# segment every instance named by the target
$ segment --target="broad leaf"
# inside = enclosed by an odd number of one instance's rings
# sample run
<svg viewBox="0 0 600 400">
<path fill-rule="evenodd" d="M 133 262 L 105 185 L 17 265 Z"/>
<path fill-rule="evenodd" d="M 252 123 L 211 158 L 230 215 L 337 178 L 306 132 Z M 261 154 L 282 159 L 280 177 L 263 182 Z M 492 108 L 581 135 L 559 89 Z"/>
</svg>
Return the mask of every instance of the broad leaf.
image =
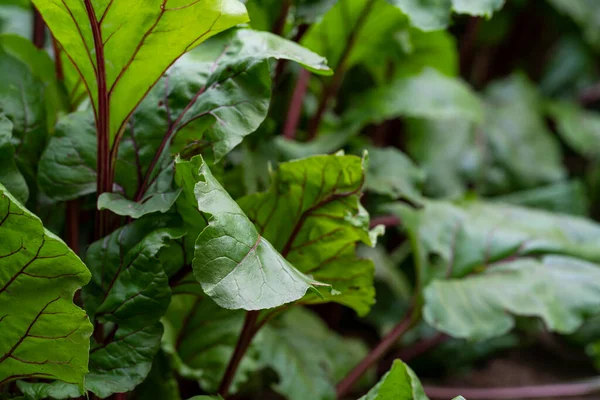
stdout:
<svg viewBox="0 0 600 400">
<path fill-rule="evenodd" d="M 134 5 L 129 2 L 110 2 L 95 0 L 87 2 L 70 0 L 58 4 L 50 0 L 33 0 L 51 31 L 79 72 L 89 93 L 97 115 L 99 111 L 98 91 L 100 82 L 105 85 L 108 93 L 110 142 L 122 131 L 128 117 L 149 90 L 171 64 L 181 55 L 212 36 L 233 26 L 248 20 L 244 6 L 238 0 L 179 1 L 174 3 L 157 0 L 148 1 Z M 102 38 L 93 38 L 93 26 L 97 26 Z M 104 71 L 98 63 L 98 58 L 103 55 Z M 94 10 L 86 10 L 86 4 L 90 4 Z M 95 39 L 103 41 L 100 49 Z"/>
<path fill-rule="evenodd" d="M 109 338 L 105 343 L 94 343 L 90 358 L 90 372 L 86 378 L 86 388 L 103 398 L 113 393 L 130 391 L 144 380 L 149 372 L 155 355 L 159 348 L 163 329 L 158 320 L 166 312 L 171 295 L 167 276 L 160 261 L 157 257 L 158 252 L 172 241 L 184 235 L 180 230 L 167 227 L 173 223 L 167 217 L 142 219 L 117 230 L 107 237 L 91 245 L 87 253 L 86 261 L 93 274 L 92 282 L 84 288 L 82 295 L 86 308 L 91 316 L 105 327 L 104 335 Z"/>
<path fill-rule="evenodd" d="M 371 261 L 357 258 L 355 248 L 358 241 L 373 245 L 373 239 L 370 235 L 368 213 L 360 206 L 359 199 L 365 178 L 364 161 L 355 156 L 332 155 L 312 157 L 280 164 L 272 176 L 272 185 L 268 191 L 244 197 L 239 201 L 242 208 L 258 228 L 260 234 L 270 241 L 283 256 L 303 273 L 310 274 L 318 281 L 331 284 L 334 289 L 333 293 L 310 294 L 302 301 L 308 303 L 334 301 L 355 309 L 360 316 L 366 314 L 373 301 L 374 293 L 372 285 L 373 267 Z"/>
<path fill-rule="evenodd" d="M 341 379 L 368 353 L 364 344 L 356 340 L 344 338 L 329 330 L 326 324 L 315 315 L 305 309 L 297 307 L 285 312 L 281 318 L 272 322 L 264 328 L 261 339 L 257 342 L 256 347 L 261 365 L 269 367 L 275 371 L 279 377 L 279 383 L 273 388 L 279 393 L 291 400 L 302 400 L 306 399 L 323 400 L 335 398 L 335 384 Z"/>
<path fill-rule="evenodd" d="M 549 105 L 548 109 L 550 116 L 554 118 L 556 122 L 558 132 L 566 143 L 581 155 L 591 158 L 597 158 L 600 154 L 600 146 L 598 143 L 600 139 L 600 113 L 585 110 L 573 103 L 561 102 L 563 103 L 556 102 Z"/>
<path fill-rule="evenodd" d="M 88 363 L 89 339 L 92 329 L 85 312 L 73 304 L 73 294 L 90 280 L 90 273 L 82 262 L 67 246 L 64 242 L 44 228 L 40 220 L 26 209 L 0 184 L 0 266 L 0 384 L 17 379 L 30 378 L 55 379 L 71 383 L 82 389 Z"/>
<path fill-rule="evenodd" d="M 381 149 L 373 148 L 369 150 L 369 164 L 365 186 L 365 190 L 388 196 L 394 199 L 403 198 L 418 204 L 422 198 L 419 188 L 425 180 L 425 175 L 405 154 L 394 148 L 389 148 Z"/>
<path fill-rule="evenodd" d="M 600 261 L 599 241 L 600 226 L 581 218 L 498 204 L 468 203 L 461 207 L 442 202 L 428 202 L 422 210 L 414 210 L 402 205 L 389 206 L 389 210 L 400 216 L 411 238 L 422 285 L 426 286 L 424 316 L 431 325 L 453 336 L 474 339 L 484 339 L 506 333 L 514 324 L 514 315 L 542 317 L 548 328 L 562 333 L 573 332 L 581 323 L 584 317 L 593 313 L 600 303 L 599 266 L 583 260 Z"/>
<path fill-rule="evenodd" d="M 452 9 L 457 13 L 491 17 L 494 12 L 499 10 L 504 4 L 505 0 L 435 0 L 431 1 L 423 0 L 387 0 L 391 3 L 394 4 L 409 16 L 412 25 L 425 31 L 437 30 L 446 28 L 449 24 Z"/>
<path fill-rule="evenodd" d="M 428 400 L 428 399 L 418 378 L 411 368 L 400 360 L 395 360 L 390 370 L 383 376 L 378 384 L 374 387 L 364 396 L 358 400 Z M 463 396 L 458 396 L 453 400 L 464 400 Z"/>
<path fill-rule="evenodd" d="M 14 197 L 22 203 L 26 202 L 29 196 L 29 189 L 25 180 L 18 168 L 15 161 L 15 150 L 11 141 L 12 137 L 12 132 L 13 124 L 5 117 L 0 114 L 0 184 L 2 184 L 12 193 Z"/>
<path fill-rule="evenodd" d="M 177 160 L 176 165 L 176 182 L 184 189 L 177 203 L 180 212 L 193 237 L 200 230 L 196 240 L 193 263 L 194 274 L 205 292 L 220 306 L 229 309 L 257 310 L 276 307 L 300 299 L 312 285 L 320 284 L 301 273 L 281 255 L 273 245 L 261 234 L 236 203 L 213 176 L 203 159 L 198 156 L 189 161 Z"/>
</svg>

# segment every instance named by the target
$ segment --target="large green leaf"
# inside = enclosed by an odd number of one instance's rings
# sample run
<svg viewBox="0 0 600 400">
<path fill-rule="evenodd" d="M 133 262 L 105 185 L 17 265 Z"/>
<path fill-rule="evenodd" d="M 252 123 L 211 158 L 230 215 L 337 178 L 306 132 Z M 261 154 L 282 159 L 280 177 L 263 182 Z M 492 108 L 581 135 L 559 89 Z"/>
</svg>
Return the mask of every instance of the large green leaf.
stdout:
<svg viewBox="0 0 600 400">
<path fill-rule="evenodd" d="M 418 378 L 411 368 L 400 360 L 395 360 L 391 368 L 381 379 L 379 383 L 375 386 L 364 396 L 358 400 L 428 400 L 428 399 Z M 464 400 L 463 396 L 458 396 L 453 400 Z"/>
<path fill-rule="evenodd" d="M 116 231 L 107 237 L 91 245 L 87 253 L 86 260 L 93 275 L 91 282 L 83 289 L 82 296 L 88 313 L 98 322 L 104 325 L 105 343 L 94 343 L 90 358 L 90 372 L 86 378 L 86 388 L 103 398 L 113 393 L 130 391 L 145 379 L 151 368 L 153 359 L 159 348 L 163 331 L 159 320 L 166 311 L 171 295 L 167 276 L 157 255 L 160 250 L 169 245 L 172 240 L 184 235 L 180 229 L 169 228 L 173 221 L 166 217 L 140 219 Z"/>
<path fill-rule="evenodd" d="M 315 315 L 305 309 L 297 307 L 285 312 L 281 318 L 272 322 L 264 328 L 261 338 L 255 345 L 261 365 L 269 367 L 275 371 L 279 377 L 279 383 L 273 388 L 279 393 L 291 400 L 302 400 L 306 399 L 327 400 L 335 398 L 335 383 L 344 377 L 367 353 L 366 345 L 357 340 L 344 338 L 329 330 L 326 324 Z"/>
<path fill-rule="evenodd" d="M 320 284 L 300 272 L 281 255 L 278 251 L 259 231 L 214 177 L 201 157 L 197 156 L 190 161 L 177 160 L 176 165 L 176 182 L 184 190 L 177 203 L 180 212 L 186 224 L 190 227 L 188 235 L 192 235 L 192 240 L 200 230 L 196 240 L 193 263 L 194 274 L 205 292 L 221 307 L 233 309 L 257 310 L 276 307 L 299 299 L 312 287 Z"/>
<path fill-rule="evenodd" d="M 590 263 L 600 261 L 599 239 L 600 226 L 582 218 L 511 206 L 473 202 L 458 207 L 449 203 L 430 201 L 420 211 L 398 204 L 388 208 L 401 217 L 413 244 L 416 264 L 425 290 L 425 319 L 433 326 L 453 336 L 474 339 L 484 339 L 503 334 L 514 325 L 514 315 L 541 317 L 550 329 L 562 333 L 573 332 L 581 323 L 584 317 L 595 312 L 600 302 L 600 266 Z"/>
<path fill-rule="evenodd" d="M 453 10 L 458 13 L 489 17 L 503 6 L 505 0 L 387 0 L 391 3 L 394 4 L 409 16 L 412 25 L 425 31 L 437 30 L 446 28 L 450 21 L 451 11 Z"/>
<path fill-rule="evenodd" d="M 0 184 L 0 296 L 0 384 L 23 378 L 35 378 L 56 379 L 74 384 L 82 390 L 88 362 L 89 338 L 93 330 L 84 311 L 73 304 L 73 294 L 90 280 L 90 273 L 78 257 L 56 236 L 44 228 L 40 220 L 26 209 Z"/>
<path fill-rule="evenodd" d="M 85 10 L 88 3 L 77 0 L 67 0 L 59 3 L 49 0 L 33 0 L 54 36 L 78 70 L 90 95 L 97 114 L 99 107 L 98 94 L 99 82 L 105 83 L 108 92 L 110 143 L 122 131 L 129 115 L 167 68 L 181 55 L 212 36 L 233 26 L 248 20 L 245 8 L 238 0 L 176 1 L 167 3 L 161 0 L 151 0 L 139 3 L 93 0 L 88 0 L 94 10 Z M 93 35 L 93 25 L 98 26 L 102 42 L 102 49 L 97 48 Z M 104 57 L 105 75 L 97 64 L 97 56 L 101 51 Z"/>
<path fill-rule="evenodd" d="M 307 303 L 333 301 L 343 304 L 355 309 L 361 315 L 366 314 L 374 300 L 373 279 L 373 266 L 371 261 L 357 258 L 355 251 L 357 242 L 373 244 L 374 240 L 369 233 L 369 215 L 358 202 L 365 178 L 364 161 L 355 156 L 332 155 L 312 157 L 280 164 L 277 170 L 272 175 L 272 185 L 268 191 L 244 197 L 239 202 L 242 208 L 257 227 L 260 234 L 270 241 L 283 256 L 303 273 L 310 274 L 318 281 L 331 284 L 334 289 L 333 293 L 310 294 L 302 301 Z"/>
</svg>

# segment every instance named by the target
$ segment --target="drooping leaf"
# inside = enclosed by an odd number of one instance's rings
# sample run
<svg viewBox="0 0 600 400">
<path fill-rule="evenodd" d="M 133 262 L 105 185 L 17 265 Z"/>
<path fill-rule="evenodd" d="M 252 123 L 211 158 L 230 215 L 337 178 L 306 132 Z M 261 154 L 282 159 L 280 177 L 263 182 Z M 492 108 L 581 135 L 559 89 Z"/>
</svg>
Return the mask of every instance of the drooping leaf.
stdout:
<svg viewBox="0 0 600 400">
<path fill-rule="evenodd" d="M 109 2 L 96 0 L 87 2 L 70 0 L 59 3 L 49 0 L 34 0 L 35 5 L 55 37 L 76 67 L 90 93 L 94 109 L 99 113 L 98 82 L 104 82 L 108 95 L 110 121 L 109 126 L 111 144 L 123 128 L 128 117 L 149 90 L 171 64 L 180 56 L 210 37 L 235 25 L 248 20 L 245 8 L 238 0 L 180 1 L 173 4 L 160 0 L 145 1 L 134 6 L 128 2 Z M 97 27 L 101 38 L 94 38 L 93 26 Z M 97 63 L 103 55 L 104 71 Z M 100 48 L 94 39 L 103 41 Z"/>
<path fill-rule="evenodd" d="M 409 366 L 400 360 L 395 360 L 391 368 L 381 379 L 379 383 L 375 386 L 364 396 L 358 400 L 428 400 L 428 399 L 418 378 Z M 465 400 L 461 395 L 453 399 L 456 400 Z"/>
<path fill-rule="evenodd" d="M 598 249 L 599 225 L 582 218 L 511 206 L 472 202 L 459 207 L 446 202 L 428 202 L 422 210 L 415 210 L 402 205 L 389 206 L 389 210 L 400 215 L 411 238 L 422 282 L 426 286 L 424 316 L 431 325 L 453 336 L 474 339 L 485 339 L 500 335 L 508 331 L 514 324 L 514 315 L 540 317 L 550 329 L 563 333 L 572 332 L 580 325 L 586 315 L 592 314 L 600 301 L 600 286 L 597 276 L 600 272 L 600 266 L 591 262 L 600 262 L 600 253 Z"/>
<path fill-rule="evenodd" d="M 88 363 L 89 339 L 92 332 L 92 327 L 84 311 L 73 304 L 73 294 L 90 280 L 90 273 L 78 257 L 56 236 L 44 228 L 40 220 L 25 208 L 0 184 L 0 302 L 0 384 L 23 378 L 55 379 L 74 384 L 81 392 Z"/>
<path fill-rule="evenodd" d="M 309 294 L 302 302 L 306 303 L 334 301 L 355 309 L 360 316 L 366 314 L 373 301 L 374 292 L 372 287 L 373 269 L 371 261 L 357 258 L 355 251 L 357 242 L 373 244 L 369 231 L 369 214 L 360 206 L 359 197 L 365 180 L 364 161 L 355 156 L 333 155 L 312 157 L 280 164 L 277 170 L 272 175 L 272 185 L 268 191 L 247 196 L 238 201 L 242 208 L 257 227 L 260 234 L 270 241 L 284 257 L 303 273 L 311 274 L 316 280 L 333 285 L 334 293 Z"/>
<path fill-rule="evenodd" d="M 272 322 L 264 328 L 261 339 L 256 345 L 260 363 L 274 370 L 279 377 L 279 383 L 273 388 L 279 393 L 291 400 L 302 400 L 306 399 L 323 400 L 335 398 L 335 384 L 347 374 L 367 353 L 365 345 L 358 340 L 346 339 L 329 330 L 327 326 L 315 315 L 305 309 L 297 307 L 285 312 L 280 319 Z"/>
<path fill-rule="evenodd" d="M 18 168 L 15 161 L 15 150 L 11 141 L 13 124 L 5 117 L 0 114 L 0 184 L 2 184 L 12 193 L 14 197 L 22 203 L 26 202 L 29 196 L 29 189 L 25 180 Z"/>
<path fill-rule="evenodd" d="M 200 232 L 196 239 L 193 263 L 194 274 L 205 292 L 220 306 L 229 309 L 257 310 L 276 307 L 299 299 L 311 288 L 319 283 L 298 271 L 257 229 L 238 205 L 229 195 L 212 175 L 208 167 L 201 157 L 197 156 L 190 161 L 177 160 L 176 165 L 176 182 L 184 190 L 177 202 L 179 211 L 189 229 L 192 239 Z"/>
<path fill-rule="evenodd" d="M 86 377 L 86 388 L 102 398 L 114 393 L 131 391 L 145 379 L 151 368 L 153 359 L 159 349 L 163 330 L 159 320 L 166 311 L 171 295 L 167 276 L 160 261 L 157 257 L 158 252 L 173 240 L 184 236 L 182 230 L 168 227 L 173 223 L 169 217 L 144 218 L 117 230 L 105 238 L 92 244 L 87 252 L 86 261 L 93 275 L 92 280 L 83 290 L 82 295 L 88 313 L 98 322 L 104 325 L 105 329 L 106 343 L 93 343 L 90 359 L 90 372 Z"/>
<path fill-rule="evenodd" d="M 425 175 L 405 154 L 398 150 L 390 147 L 390 148 L 381 149 L 373 148 L 369 149 L 369 165 L 365 185 L 366 190 L 391 197 L 395 199 L 402 198 L 406 199 L 415 203 L 419 203 L 422 197 L 419 188 L 424 181 Z"/>
<path fill-rule="evenodd" d="M 139 203 L 128 200 L 118 193 L 103 193 L 98 198 L 97 208 L 100 210 L 107 209 L 118 215 L 127 216 L 136 219 L 148 214 L 156 212 L 166 213 L 171 209 L 180 193 L 180 191 L 176 190 L 169 192 L 152 194 L 146 198 L 144 202 Z"/>
</svg>

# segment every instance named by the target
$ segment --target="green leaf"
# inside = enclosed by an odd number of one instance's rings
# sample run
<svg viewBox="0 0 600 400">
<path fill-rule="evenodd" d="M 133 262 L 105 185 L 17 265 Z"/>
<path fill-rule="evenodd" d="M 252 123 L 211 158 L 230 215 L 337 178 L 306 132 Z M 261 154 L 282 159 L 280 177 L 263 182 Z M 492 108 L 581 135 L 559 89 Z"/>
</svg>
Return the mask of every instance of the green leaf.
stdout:
<svg viewBox="0 0 600 400">
<path fill-rule="evenodd" d="M 43 192 L 53 200 L 61 201 L 74 199 L 96 191 L 96 129 L 91 111 L 80 111 L 65 116 L 59 120 L 56 126 L 55 133 L 50 140 L 39 161 L 38 182 Z"/>
<path fill-rule="evenodd" d="M 203 293 L 199 285 L 194 283 L 177 286 L 169 308 L 163 321 L 165 328 L 165 334 L 163 338 L 163 350 L 173 358 L 175 367 L 180 375 L 188 379 L 197 380 L 201 387 L 208 392 L 216 392 L 227 365 L 232 355 L 244 322 L 244 312 L 240 310 L 228 310 L 219 306 Z M 243 358 L 233 383 L 233 390 L 247 380 L 249 372 L 256 370 L 257 366 L 251 351 Z"/>
<path fill-rule="evenodd" d="M 63 241 L 44 228 L 40 220 L 25 208 L 0 184 L 0 256 L 2 268 L 0 275 L 0 353 L 0 384 L 17 379 L 30 378 L 57 379 L 77 385 L 81 393 L 88 362 L 89 338 L 92 332 L 92 327 L 84 311 L 73 304 L 73 294 L 90 280 L 90 273 L 82 262 L 67 246 Z"/>
<path fill-rule="evenodd" d="M 31 193 L 35 190 L 35 185 L 37 165 L 46 140 L 47 133 L 46 124 L 46 112 L 44 99 L 45 91 L 43 82 L 33 74 L 30 68 L 19 57 L 15 57 L 10 49 L 0 46 L 0 74 L 3 78 L 0 82 L 0 112 L 12 122 L 13 126 L 11 141 L 15 149 L 17 165 L 28 183 Z"/>
<path fill-rule="evenodd" d="M 145 381 L 135 389 L 134 398 L 141 399 L 148 399 L 153 398 L 175 400 L 181 400 L 178 383 L 176 379 L 171 361 L 164 352 L 159 351 L 154 360 L 151 371 Z"/>
<path fill-rule="evenodd" d="M 4 116 L 0 114 L 0 184 L 3 184 L 13 195 L 20 203 L 25 203 L 29 196 L 29 189 L 25 180 L 18 168 L 15 161 L 15 150 L 11 141 L 13 124 Z"/>
<path fill-rule="evenodd" d="M 600 139 L 600 113 L 592 111 L 585 110 L 573 103 L 561 102 L 555 102 L 548 105 L 548 111 L 551 117 L 555 119 L 558 132 L 566 143 L 577 152 L 583 156 L 589 158 L 596 158 L 600 153 L 600 146 L 597 144 Z"/>
<path fill-rule="evenodd" d="M 360 206 L 359 198 L 365 178 L 364 161 L 355 156 L 333 155 L 312 157 L 280 164 L 278 168 L 272 175 L 272 185 L 268 191 L 247 196 L 239 200 L 241 207 L 258 228 L 260 234 L 270 242 L 290 262 L 303 273 L 310 274 L 318 281 L 330 284 L 335 289 L 333 293 L 310 294 L 301 302 L 306 303 L 338 302 L 354 309 L 360 315 L 366 314 L 373 302 L 374 292 L 372 284 L 373 276 L 373 266 L 371 261 L 357 258 L 355 250 L 358 241 L 373 245 L 369 232 L 369 214 Z"/>
<path fill-rule="evenodd" d="M 469 121 L 480 122 L 484 116 L 481 102 L 477 96 L 465 83 L 458 79 L 445 76 L 436 70 L 427 68 L 417 75 L 409 77 L 401 77 L 386 85 L 373 89 L 352 105 L 352 109 L 348 113 L 352 120 L 380 123 L 386 120 L 402 116 L 438 119 L 458 118 Z"/>
<path fill-rule="evenodd" d="M 194 274 L 204 291 L 220 306 L 229 309 L 257 310 L 276 307 L 300 299 L 310 287 L 320 284 L 301 273 L 281 255 L 265 237 L 259 233 L 254 225 L 214 177 L 202 158 L 198 156 L 189 161 L 176 160 L 176 180 L 183 190 L 177 204 L 186 224 L 192 227 L 190 234 L 202 230 L 196 240 L 193 264 Z"/>
<path fill-rule="evenodd" d="M 311 312 L 302 308 L 296 307 L 285 312 L 281 318 L 270 323 L 265 327 L 260 339 L 256 344 L 256 349 L 259 355 L 259 363 L 274 370 L 279 377 L 279 383 L 273 388 L 280 394 L 291 400 L 302 400 L 307 399 L 322 400 L 335 398 L 335 384 L 347 374 L 368 352 L 366 346 L 359 341 L 344 338 L 329 330 L 326 324 Z"/>
<path fill-rule="evenodd" d="M 389 206 L 388 210 L 401 217 L 413 244 L 416 264 L 425 290 L 424 316 L 427 322 L 438 329 L 456 337 L 472 339 L 486 339 L 506 333 L 514 324 L 514 315 L 540 317 L 550 329 L 562 333 L 573 332 L 582 322 L 585 316 L 592 314 L 600 302 L 599 265 L 590 263 L 600 261 L 598 246 L 600 226 L 582 218 L 511 206 L 473 202 L 460 206 L 430 201 L 419 211 L 400 204 Z"/>
<path fill-rule="evenodd" d="M 318 23 L 312 25 L 300 43 L 313 51 L 326 57 L 331 65 L 335 68 L 339 65 L 347 43 L 352 41 L 345 65 L 347 70 L 357 64 L 368 63 L 381 52 L 385 52 L 388 46 L 388 42 L 395 32 L 408 25 L 406 18 L 396 7 L 389 4 L 384 0 L 346 0 L 337 2 L 323 17 Z M 354 37 L 350 36 L 353 31 Z"/>
<path fill-rule="evenodd" d="M 103 343 L 94 343 L 90 359 L 90 372 L 86 377 L 86 388 L 103 398 L 113 393 L 131 391 L 145 379 L 151 368 L 153 359 L 159 348 L 163 331 L 159 320 L 166 311 L 171 297 L 167 276 L 157 255 L 160 250 L 169 245 L 172 240 L 183 236 L 181 229 L 169 228 L 174 222 L 168 217 L 152 217 L 138 220 L 114 232 L 105 238 L 92 244 L 87 252 L 86 261 L 92 273 L 92 280 L 81 293 L 89 315 L 105 326 L 105 330 L 112 329 L 113 339 Z M 104 331 L 106 337 L 111 337 L 111 331 Z"/>
<path fill-rule="evenodd" d="M 419 188 L 425 180 L 424 172 L 417 167 L 405 154 L 398 150 L 392 147 L 383 149 L 373 148 L 369 149 L 369 166 L 365 186 L 366 190 L 390 197 L 394 199 L 402 198 L 418 204 L 422 198 Z"/>
<path fill-rule="evenodd" d="M 406 400 L 428 400 L 428 399 L 419 380 L 413 371 L 404 363 L 400 360 L 395 360 L 391 368 L 381 379 L 378 384 L 371 389 L 367 394 L 358 400 L 395 400 L 399 399 Z"/>
<path fill-rule="evenodd" d="M 136 219 L 148 214 L 156 212 L 166 213 L 171 209 L 180 193 L 180 190 L 163 193 L 156 193 L 146 197 L 145 201 L 141 203 L 134 202 L 129 200 L 117 193 L 103 193 L 98 197 L 97 208 L 100 210 L 107 209 L 118 215 L 127 216 Z"/>
<path fill-rule="evenodd" d="M 446 28 L 449 24 L 452 9 L 458 13 L 490 17 L 494 12 L 499 10 L 504 4 L 505 0 L 387 0 L 398 7 L 409 16 L 412 25 L 422 30 L 427 31 L 438 30 Z"/>
<path fill-rule="evenodd" d="M 245 8 L 238 0 L 217 0 L 180 2 L 176 5 L 167 5 L 161 0 L 153 0 L 140 3 L 133 7 L 129 2 L 90 1 L 95 11 L 89 16 L 83 1 L 69 0 L 58 4 L 50 0 L 33 0 L 56 39 L 77 68 L 90 94 L 94 108 L 98 114 L 98 70 L 96 55 L 101 50 L 94 47 L 92 24 L 100 25 L 106 73 L 104 77 L 109 96 L 109 118 L 110 144 L 123 128 L 129 115 L 167 68 L 181 55 L 210 37 L 235 25 L 248 20 Z"/>
<path fill-rule="evenodd" d="M 550 3 L 560 12 L 572 18 L 581 28 L 587 41 L 597 48 L 600 48 L 600 24 L 598 23 L 600 16 L 600 12 L 595 1 L 593 0 L 549 0 Z"/>
<path fill-rule="evenodd" d="M 508 78 L 492 83 L 485 91 L 485 117 L 481 124 L 474 125 L 463 119 L 433 120 L 410 120 L 408 125 L 409 135 L 408 154 L 427 172 L 426 194 L 437 196 L 457 197 L 463 194 L 468 186 L 474 187 L 477 192 L 486 195 L 495 195 L 517 190 L 532 188 L 562 180 L 567 175 L 561 159 L 559 144 L 544 122 L 541 99 L 534 86 L 522 75 L 514 75 Z M 537 168 L 531 168 L 532 162 Z"/>
</svg>

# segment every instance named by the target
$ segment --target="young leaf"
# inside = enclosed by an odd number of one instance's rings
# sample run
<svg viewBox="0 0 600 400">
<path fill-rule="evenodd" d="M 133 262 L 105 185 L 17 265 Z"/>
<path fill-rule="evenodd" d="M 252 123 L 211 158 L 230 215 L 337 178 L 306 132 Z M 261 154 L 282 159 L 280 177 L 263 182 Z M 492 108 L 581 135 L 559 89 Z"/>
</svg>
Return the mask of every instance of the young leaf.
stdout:
<svg viewBox="0 0 600 400">
<path fill-rule="evenodd" d="M 82 296 L 89 314 L 106 328 L 104 342 L 93 344 L 90 360 L 90 372 L 86 378 L 86 388 L 103 398 L 113 393 L 130 391 L 145 379 L 150 370 L 154 356 L 159 349 L 162 331 L 159 320 L 168 307 L 171 295 L 167 276 L 160 261 L 157 257 L 158 252 L 173 240 L 182 237 L 183 233 L 180 229 L 170 228 L 172 221 L 166 217 L 153 217 L 139 220 L 116 231 L 107 237 L 91 245 L 87 253 L 86 259 L 92 273 L 92 281 L 83 289 Z"/>
<path fill-rule="evenodd" d="M 16 199 L 22 203 L 26 202 L 29 196 L 29 189 L 25 180 L 18 168 L 15 161 L 15 150 L 11 141 L 12 135 L 12 130 L 13 126 L 9 119 L 0 114 L 0 184 L 3 184 L 13 195 Z"/>
<path fill-rule="evenodd" d="M 237 0 L 182 1 L 172 4 L 164 0 L 152 0 L 134 4 L 129 2 L 89 0 L 83 1 L 69 0 L 59 3 L 49 0 L 33 0 L 51 31 L 79 72 L 90 95 L 97 115 L 99 111 L 98 89 L 107 91 L 110 119 L 109 124 L 110 144 L 121 131 L 128 117 L 149 90 L 171 64 L 180 56 L 210 37 L 235 25 L 248 20 L 244 6 Z M 98 48 L 100 40 L 102 45 Z"/>
<path fill-rule="evenodd" d="M 354 308 L 359 315 L 365 315 L 373 302 L 374 292 L 372 284 L 373 276 L 372 261 L 356 258 L 355 249 L 357 242 L 374 244 L 370 236 L 368 213 L 360 206 L 359 199 L 365 178 L 365 161 L 355 156 L 332 155 L 312 157 L 280 164 L 272 176 L 272 185 L 268 191 L 244 197 L 239 202 L 242 208 L 258 228 L 260 234 L 269 240 L 280 253 L 303 273 L 310 274 L 318 281 L 331 284 L 334 290 L 331 294 L 323 293 L 319 296 L 311 294 L 302 301 L 307 303 L 334 301 Z"/>
<path fill-rule="evenodd" d="M 274 321 L 265 327 L 261 337 L 256 343 L 255 347 L 261 364 L 274 370 L 279 375 L 279 383 L 273 388 L 280 394 L 291 400 L 302 400 L 306 399 L 323 400 L 335 398 L 335 383 L 345 376 L 357 362 L 367 354 L 367 348 L 358 340 L 346 339 L 329 330 L 323 321 L 309 311 L 302 308 L 296 307 L 284 313 L 281 319 Z"/>
<path fill-rule="evenodd" d="M 201 157 L 197 156 L 190 161 L 176 160 L 176 182 L 184 189 L 177 203 L 179 210 L 187 225 L 191 227 L 189 234 L 202 230 L 196 239 L 193 263 L 194 274 L 205 292 L 220 306 L 229 309 L 257 310 L 276 307 L 300 299 L 312 285 L 320 284 L 301 273 L 281 255 L 271 243 L 259 233 L 254 225 L 214 177 Z"/>
<path fill-rule="evenodd" d="M 92 332 L 92 327 L 84 311 L 73 304 L 73 294 L 90 280 L 90 273 L 78 257 L 56 236 L 44 228 L 40 220 L 25 208 L 0 183 L 0 262 L 0 384 L 23 378 L 57 379 L 74 384 L 82 390 L 88 362 L 89 338 Z"/>
</svg>

